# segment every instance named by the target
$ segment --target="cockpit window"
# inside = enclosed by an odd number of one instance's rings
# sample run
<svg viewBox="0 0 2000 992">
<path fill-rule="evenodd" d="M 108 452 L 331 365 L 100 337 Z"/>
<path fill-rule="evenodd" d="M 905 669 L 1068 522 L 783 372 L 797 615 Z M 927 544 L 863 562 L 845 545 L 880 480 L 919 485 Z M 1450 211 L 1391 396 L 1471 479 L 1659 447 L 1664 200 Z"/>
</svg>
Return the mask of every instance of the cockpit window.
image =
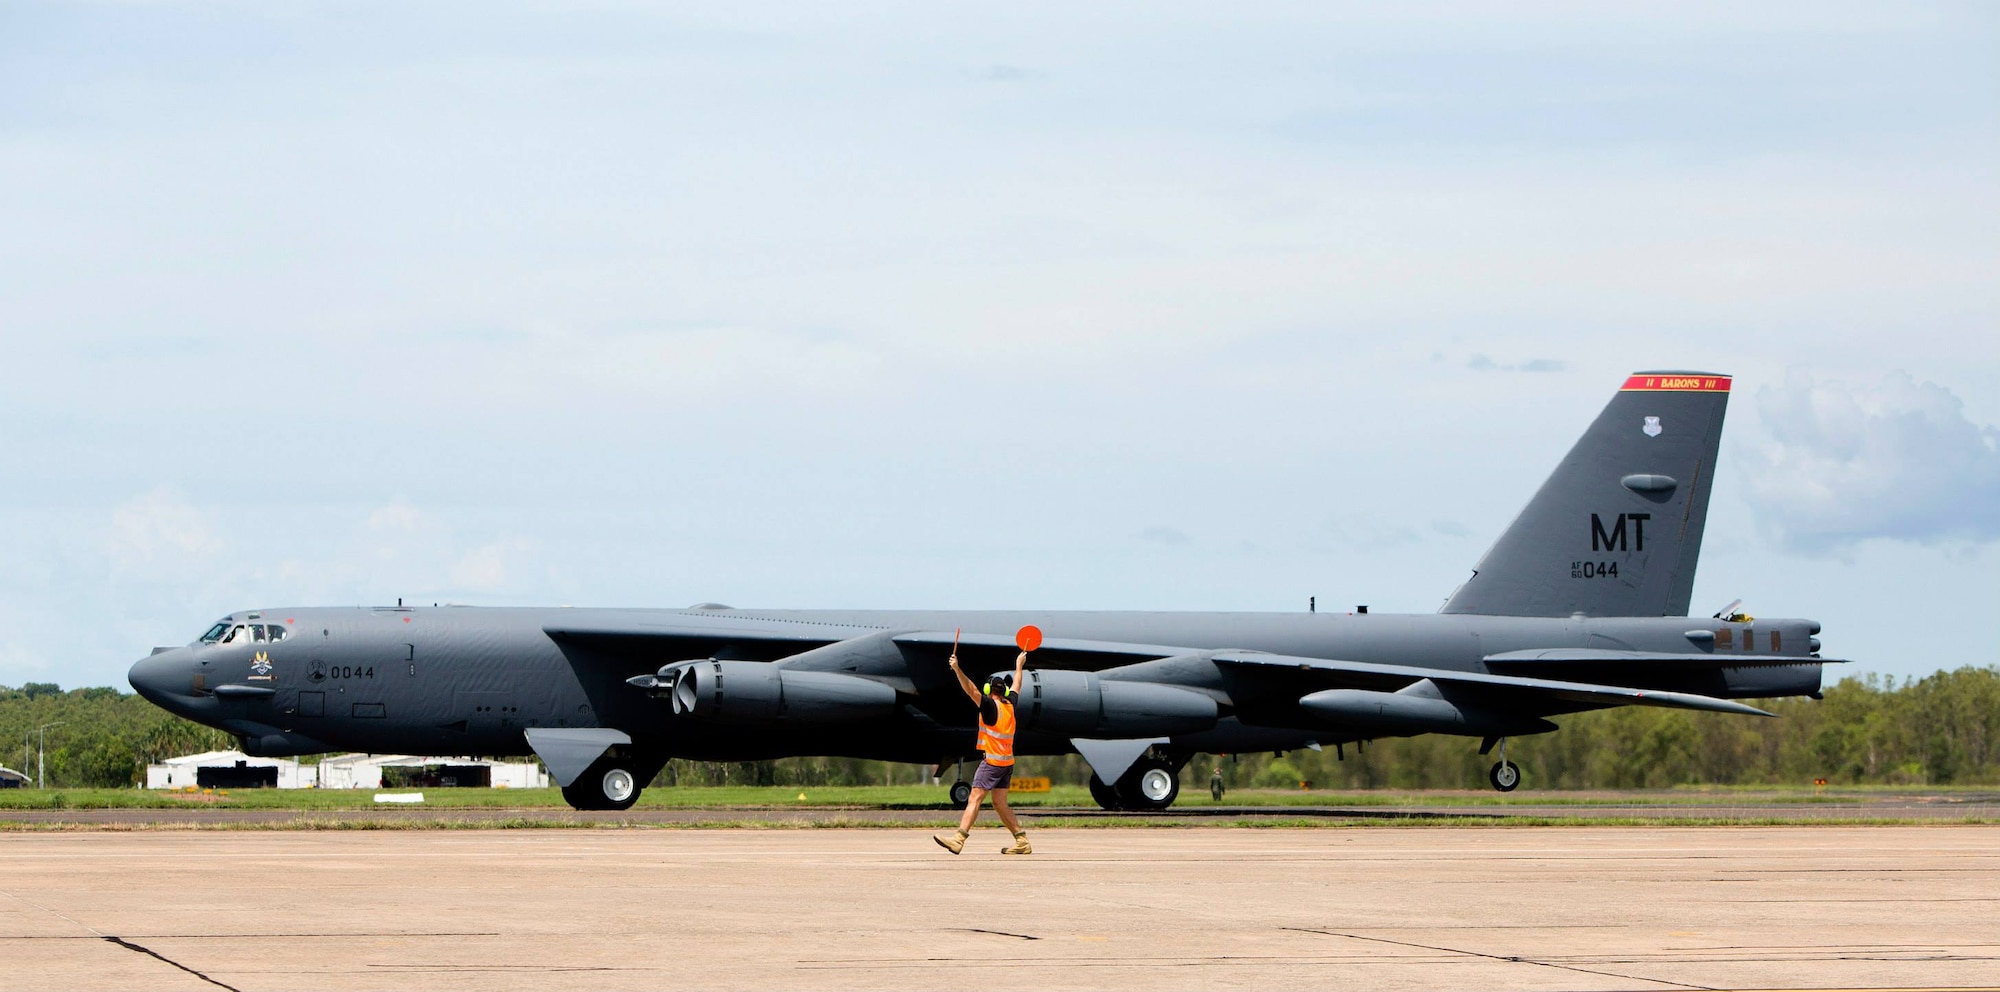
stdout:
<svg viewBox="0 0 2000 992">
<path fill-rule="evenodd" d="M 276 642 L 284 639 L 286 633 L 284 627 L 278 624 L 271 624 L 262 628 L 266 633 L 266 639 L 271 642 Z"/>
<path fill-rule="evenodd" d="M 230 629 L 221 639 L 221 643 L 226 644 L 242 642 L 247 642 L 248 638 L 244 625 L 237 625 Z"/>
<path fill-rule="evenodd" d="M 201 643 L 215 643 L 221 640 L 231 626 L 226 622 L 218 622 L 199 638 Z"/>
</svg>

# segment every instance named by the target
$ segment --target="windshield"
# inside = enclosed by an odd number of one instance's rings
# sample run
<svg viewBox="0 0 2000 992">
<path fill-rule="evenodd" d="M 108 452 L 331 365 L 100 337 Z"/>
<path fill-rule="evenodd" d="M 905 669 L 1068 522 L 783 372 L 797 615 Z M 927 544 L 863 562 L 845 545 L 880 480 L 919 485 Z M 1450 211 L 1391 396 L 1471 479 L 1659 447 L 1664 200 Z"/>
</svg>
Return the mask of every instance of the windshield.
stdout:
<svg viewBox="0 0 2000 992">
<path fill-rule="evenodd" d="M 229 622 L 217 622 L 204 634 L 198 639 L 203 643 L 217 643 L 230 628 Z"/>
</svg>

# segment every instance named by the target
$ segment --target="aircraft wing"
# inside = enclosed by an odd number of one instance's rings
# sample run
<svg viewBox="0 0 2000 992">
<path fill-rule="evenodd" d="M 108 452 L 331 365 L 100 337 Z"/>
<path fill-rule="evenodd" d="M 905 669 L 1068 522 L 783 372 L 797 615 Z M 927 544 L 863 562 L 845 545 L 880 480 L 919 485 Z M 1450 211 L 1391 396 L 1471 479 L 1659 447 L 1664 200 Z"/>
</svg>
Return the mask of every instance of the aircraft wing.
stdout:
<svg viewBox="0 0 2000 992">
<path fill-rule="evenodd" d="M 1195 650 L 1185 647 L 1091 640 L 1046 638 L 1030 658 L 1030 666 L 1094 670 L 1141 661 L 1189 654 Z M 1003 660 L 1009 669 L 1018 650 L 1012 634 L 956 633 L 952 631 L 910 631 L 893 635 L 896 644 L 949 650 L 956 640 L 961 654 L 980 661 Z"/>
<path fill-rule="evenodd" d="M 1638 705 L 1751 715 L 1773 716 L 1766 711 L 1738 702 L 1697 694 L 1528 677 L 1243 652 L 1222 651 L 1212 655 L 1216 664 L 1275 677 L 1292 676 L 1306 692 L 1327 688 L 1357 688 L 1391 692 L 1424 679 L 1443 687 L 1461 687 L 1492 698 L 1501 698 L 1524 708 L 1556 713 L 1565 706 L 1536 707 L 1536 700 L 1582 705 L 1587 708 Z"/>
<path fill-rule="evenodd" d="M 1805 656 L 1757 654 L 1711 653 L 1672 653 L 1566 648 L 1550 648 L 1506 652 L 1487 656 L 1484 660 L 1491 668 L 1538 668 L 1560 666 L 1584 666 L 1596 664 L 1629 664 L 1640 670 L 1647 668 L 1707 669 L 1782 666 L 1808 664 L 1844 664 L 1844 661 Z"/>
<path fill-rule="evenodd" d="M 649 643 L 711 641 L 768 641 L 824 644 L 876 633 L 877 628 L 780 619 L 693 614 L 659 619 L 596 619 L 585 617 L 543 625 L 543 632 L 555 640 L 605 647 L 638 647 Z"/>
</svg>

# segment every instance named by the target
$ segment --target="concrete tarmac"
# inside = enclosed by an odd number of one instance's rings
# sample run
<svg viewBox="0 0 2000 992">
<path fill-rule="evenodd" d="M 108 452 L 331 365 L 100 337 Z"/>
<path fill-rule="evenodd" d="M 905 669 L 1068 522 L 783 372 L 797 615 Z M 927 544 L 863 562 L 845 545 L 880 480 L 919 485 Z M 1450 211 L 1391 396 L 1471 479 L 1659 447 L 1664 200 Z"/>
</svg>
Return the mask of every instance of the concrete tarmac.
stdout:
<svg viewBox="0 0 2000 992">
<path fill-rule="evenodd" d="M 1587 990 L 2000 987 L 2000 827 L 1936 825 L 1885 827 L 1376 827 L 1365 829 L 1090 829 L 1034 831 L 1035 856 L 1001 857 L 1004 831 L 983 828 L 958 858 L 909 829 L 298 831 L 92 831 L 0 834 L 0 989 L 934 989 L 1189 989 L 1282 988 Z"/>
<path fill-rule="evenodd" d="M 1690 799 L 1672 792 L 1560 793 L 1568 801 L 1460 803 L 1422 800 L 1441 794 L 1409 793 L 1413 801 L 1368 806 L 1216 804 L 1199 795 L 1167 810 L 1140 814 L 1107 812 L 1096 807 L 1017 806 L 1026 821 L 1132 821 L 1194 826 L 1200 825 L 1355 821 L 1535 819 L 1590 819 L 1741 824 L 1914 821 L 2000 821 L 2000 792 L 1957 792 L 1937 794 L 1859 793 L 1802 799 L 1782 799 L 1751 793 Z M 920 807 L 844 807 L 827 805 L 695 807 L 640 806 L 622 812 L 583 812 L 563 806 L 410 806 L 387 804 L 365 807 L 306 809 L 189 806 L 173 808 L 0 809 L 0 824 L 208 827 L 386 824 L 506 822 L 510 824 L 577 825 L 855 824 L 921 826 L 956 822 L 960 808 L 942 804 Z M 1468 794 L 1485 800 L 1489 793 Z"/>
</svg>

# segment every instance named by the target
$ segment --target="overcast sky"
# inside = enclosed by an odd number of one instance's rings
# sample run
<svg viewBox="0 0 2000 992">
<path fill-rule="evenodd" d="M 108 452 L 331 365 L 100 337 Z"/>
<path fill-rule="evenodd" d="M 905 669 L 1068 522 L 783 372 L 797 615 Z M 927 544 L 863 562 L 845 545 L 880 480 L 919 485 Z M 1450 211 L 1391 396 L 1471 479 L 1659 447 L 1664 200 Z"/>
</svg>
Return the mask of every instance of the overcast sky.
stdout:
<svg viewBox="0 0 2000 992">
<path fill-rule="evenodd" d="M 1630 370 L 1693 367 L 1737 376 L 1694 607 L 1821 619 L 1827 655 L 1896 676 L 2000 660 L 2000 10 L 1990 5 L 1007 5 L 985 11 L 912 4 L 767 7 L 553 3 L 14 3 L 0 6 L 0 680 L 116 685 L 151 645 L 185 643 L 221 613 L 254 606 L 411 602 L 665 606 L 1240 609 L 1436 610 Z"/>
</svg>

